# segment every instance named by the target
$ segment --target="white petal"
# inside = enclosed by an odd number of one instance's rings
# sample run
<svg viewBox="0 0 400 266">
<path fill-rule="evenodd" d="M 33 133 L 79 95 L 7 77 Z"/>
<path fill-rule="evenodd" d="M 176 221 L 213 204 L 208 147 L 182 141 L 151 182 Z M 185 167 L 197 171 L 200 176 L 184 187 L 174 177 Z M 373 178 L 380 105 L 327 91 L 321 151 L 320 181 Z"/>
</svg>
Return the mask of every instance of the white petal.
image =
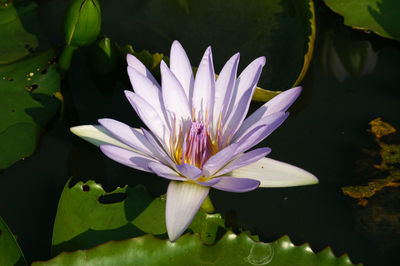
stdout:
<svg viewBox="0 0 400 266">
<path fill-rule="evenodd" d="M 162 79 L 162 94 L 164 105 L 167 110 L 172 113 L 179 123 L 182 119 L 185 120 L 191 117 L 191 111 L 189 105 L 188 99 L 186 96 L 185 92 L 177 78 L 175 76 L 167 66 L 164 61 L 161 61 L 160 67 Z"/>
<path fill-rule="evenodd" d="M 312 174 L 298 167 L 282 162 L 268 158 L 262 158 L 262 159 L 252 164 L 243 167 L 236 170 L 232 171 L 230 175 L 234 177 L 243 178 L 248 178 L 258 180 L 261 182 L 260 187 L 286 187 L 307 185 L 316 184 L 318 183 L 318 179 Z"/>
<path fill-rule="evenodd" d="M 194 78 L 192 69 L 191 64 L 183 47 L 178 41 L 174 41 L 171 47 L 170 56 L 170 68 L 172 72 L 176 77 L 179 81 L 183 88 L 185 92 L 187 99 L 191 99 L 193 92 Z"/>
<path fill-rule="evenodd" d="M 206 117 L 207 112 L 211 118 L 213 114 L 213 108 L 215 93 L 215 76 L 213 64 L 212 60 L 212 56 L 211 47 L 208 47 L 205 52 L 198 68 L 195 79 L 193 92 L 192 103 L 193 110 L 194 108 L 196 119 L 202 118 L 204 122 Z"/>
<path fill-rule="evenodd" d="M 145 67 L 143 63 L 134 56 L 131 54 L 127 54 L 127 57 L 126 57 L 128 65 L 131 67 L 135 69 L 140 73 L 149 79 L 159 88 L 160 88 L 160 86 L 149 70 Z"/>
<path fill-rule="evenodd" d="M 72 133 L 78 136 L 94 145 L 99 147 L 99 146 L 104 144 L 108 144 L 120 147 L 125 149 L 134 151 L 134 149 L 118 140 L 112 136 L 112 134 L 107 131 L 103 126 L 99 125 L 83 125 L 79 126 L 71 127 L 70 130 Z"/>
<path fill-rule="evenodd" d="M 152 105 L 157 112 L 160 117 L 165 119 L 166 115 L 164 111 L 162 99 L 161 90 L 146 77 L 133 68 L 129 66 L 127 68 L 132 87 L 135 93 L 141 97 L 147 102 Z"/>
<path fill-rule="evenodd" d="M 166 225 L 168 233 L 169 238 L 171 241 L 175 241 L 186 230 L 208 194 L 209 190 L 209 187 L 205 187 L 197 184 L 186 182 L 171 181 L 168 187 L 167 193 L 166 208 Z"/>
</svg>

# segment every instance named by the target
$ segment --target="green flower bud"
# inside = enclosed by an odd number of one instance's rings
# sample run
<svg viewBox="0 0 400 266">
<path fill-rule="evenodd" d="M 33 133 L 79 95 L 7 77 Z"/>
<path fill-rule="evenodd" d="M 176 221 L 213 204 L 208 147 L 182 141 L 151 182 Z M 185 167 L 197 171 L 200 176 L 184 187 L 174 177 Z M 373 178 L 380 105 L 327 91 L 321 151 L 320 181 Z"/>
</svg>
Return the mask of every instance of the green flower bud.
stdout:
<svg viewBox="0 0 400 266">
<path fill-rule="evenodd" d="M 87 62 L 90 70 L 93 74 L 104 74 L 111 73 L 115 71 L 118 65 L 118 55 L 115 46 L 111 42 L 109 38 L 104 37 L 97 42 L 92 48 L 89 54 Z"/>
<path fill-rule="evenodd" d="M 97 0 L 72 0 L 66 12 L 65 20 L 64 25 L 64 30 L 66 45 L 78 47 L 82 46 L 87 45 L 95 41 L 99 34 L 101 26 L 101 13 L 100 6 Z"/>
</svg>

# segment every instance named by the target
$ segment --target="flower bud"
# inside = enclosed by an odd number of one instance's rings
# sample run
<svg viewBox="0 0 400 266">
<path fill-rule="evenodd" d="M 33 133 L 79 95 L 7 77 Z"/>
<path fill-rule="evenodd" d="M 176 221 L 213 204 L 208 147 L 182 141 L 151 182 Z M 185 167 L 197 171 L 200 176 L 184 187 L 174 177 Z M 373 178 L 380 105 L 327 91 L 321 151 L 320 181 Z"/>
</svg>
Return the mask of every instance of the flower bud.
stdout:
<svg viewBox="0 0 400 266">
<path fill-rule="evenodd" d="M 66 12 L 64 24 L 64 34 L 66 45 L 78 47 L 87 45 L 95 41 L 99 34 L 101 26 L 101 13 L 100 6 L 97 0 L 71 0 L 70 4 Z"/>
<path fill-rule="evenodd" d="M 97 41 L 93 46 L 89 54 L 87 62 L 90 70 L 94 74 L 106 74 L 111 73 L 115 71 L 118 65 L 118 55 L 115 46 L 111 42 L 109 38 L 104 37 Z"/>
</svg>

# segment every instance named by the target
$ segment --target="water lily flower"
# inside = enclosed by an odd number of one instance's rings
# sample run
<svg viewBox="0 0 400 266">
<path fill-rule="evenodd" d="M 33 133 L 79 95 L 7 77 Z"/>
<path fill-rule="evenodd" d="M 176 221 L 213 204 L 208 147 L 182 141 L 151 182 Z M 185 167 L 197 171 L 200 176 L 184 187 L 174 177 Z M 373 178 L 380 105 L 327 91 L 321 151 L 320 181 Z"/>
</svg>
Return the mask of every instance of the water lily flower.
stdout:
<svg viewBox="0 0 400 266">
<path fill-rule="evenodd" d="M 172 45 L 170 55 L 170 67 L 161 61 L 161 86 L 144 65 L 132 55 L 127 54 L 127 69 L 134 92 L 125 90 L 125 95 L 137 114 L 148 128 L 134 128 L 113 119 L 98 119 L 99 125 L 87 125 L 70 128 L 73 133 L 98 146 L 104 154 L 113 160 L 130 167 L 153 173 L 170 180 L 167 192 L 166 207 L 166 223 L 169 239 L 174 242 L 189 225 L 208 194 L 211 188 L 232 192 L 246 192 L 261 187 L 284 187 L 314 184 L 318 182 L 316 177 L 303 169 L 265 157 L 272 150 L 268 148 L 259 148 L 247 151 L 271 134 L 288 116 L 287 110 L 301 92 L 301 88 L 297 87 L 283 92 L 265 104 L 246 118 L 252 96 L 265 63 L 265 57 L 259 57 L 244 69 L 236 79 L 239 59 L 239 53 L 232 56 L 227 62 L 216 80 L 214 70 L 211 47 L 207 48 L 202 58 L 195 77 L 189 59 L 180 43 L 176 40 Z"/>
</svg>

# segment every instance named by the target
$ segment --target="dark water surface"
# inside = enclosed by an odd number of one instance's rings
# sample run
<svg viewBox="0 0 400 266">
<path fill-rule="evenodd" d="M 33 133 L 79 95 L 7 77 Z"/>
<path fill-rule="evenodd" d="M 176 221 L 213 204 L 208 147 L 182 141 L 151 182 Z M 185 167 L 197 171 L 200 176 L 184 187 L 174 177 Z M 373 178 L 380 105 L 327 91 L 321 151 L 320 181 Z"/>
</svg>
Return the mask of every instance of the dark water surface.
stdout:
<svg viewBox="0 0 400 266">
<path fill-rule="evenodd" d="M 290 110 L 291 114 L 285 123 L 260 145 L 273 148 L 270 157 L 299 166 L 315 174 L 321 183 L 314 186 L 274 189 L 260 189 L 247 193 L 230 193 L 214 190 L 210 194 L 218 212 L 222 213 L 231 224 L 238 224 L 258 235 L 264 241 L 272 241 L 287 233 L 296 245 L 309 242 L 313 251 L 319 251 L 330 245 L 337 256 L 347 252 L 354 263 L 362 262 L 366 265 L 399 265 L 400 259 L 396 253 L 399 243 L 380 247 L 381 240 L 368 236 L 357 222 L 355 201 L 342 194 L 340 187 L 353 183 L 355 166 L 364 146 L 371 145 L 372 139 L 368 131 L 368 122 L 378 117 L 400 128 L 399 112 L 400 102 L 400 46 L 396 41 L 385 40 L 373 35 L 355 34 L 348 40 L 350 48 L 352 40 L 361 39 L 370 43 L 377 58 L 371 73 L 339 81 L 332 73 L 323 71 L 323 48 L 327 41 L 326 33 L 334 31 L 339 35 L 348 30 L 339 23 L 341 19 L 322 8 L 320 13 L 316 49 L 311 66 L 303 83 L 303 93 Z M 74 58 L 64 91 L 70 91 L 77 112 L 67 111 L 63 119 L 57 119 L 46 130 L 33 156 L 17 163 L 0 174 L 0 213 L 16 236 L 28 261 L 49 259 L 52 229 L 59 197 L 68 178 L 73 175 L 85 179 L 94 179 L 102 184 L 108 191 L 118 186 L 144 184 L 154 196 L 165 194 L 168 182 L 159 177 L 122 166 L 108 159 L 96 148 L 72 135 L 69 131 L 70 126 L 82 124 L 94 124 L 98 118 L 110 117 L 137 127 L 141 123 L 123 94 L 123 89 L 131 89 L 126 80 L 117 82 L 107 96 L 100 92 L 86 69 L 85 57 L 88 47 L 78 51 Z M 59 22 L 58 14 L 51 14 L 54 24 L 43 24 L 51 41 L 60 43 Z M 125 30 L 114 30 L 111 34 L 106 27 L 114 41 L 133 42 Z M 103 11 L 105 19 L 117 19 L 117 14 L 109 9 Z M 54 1 L 41 7 L 39 11 L 45 14 L 47 9 L 53 8 Z M 191 58 L 192 63 L 196 65 L 200 58 Z M 197 47 L 202 51 L 207 47 Z M 224 62 L 217 62 L 218 67 Z"/>
</svg>

